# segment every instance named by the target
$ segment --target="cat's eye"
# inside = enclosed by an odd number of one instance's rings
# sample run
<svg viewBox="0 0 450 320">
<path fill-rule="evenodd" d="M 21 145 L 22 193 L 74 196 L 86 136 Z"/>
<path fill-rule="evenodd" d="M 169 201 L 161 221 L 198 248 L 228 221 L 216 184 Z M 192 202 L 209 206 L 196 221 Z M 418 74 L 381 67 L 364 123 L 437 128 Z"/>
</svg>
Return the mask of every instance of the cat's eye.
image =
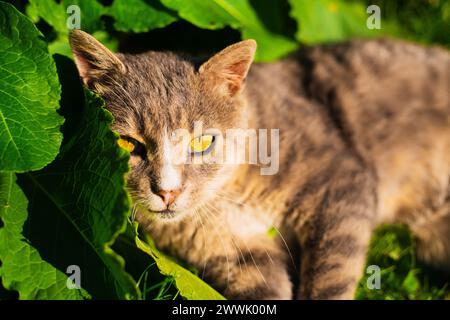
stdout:
<svg viewBox="0 0 450 320">
<path fill-rule="evenodd" d="M 133 155 L 142 155 L 143 149 L 144 151 L 144 147 L 141 143 L 134 139 L 129 137 L 122 137 L 117 140 L 118 145 L 129 152 Z"/>
<path fill-rule="evenodd" d="M 125 139 L 119 138 L 118 141 L 118 145 L 124 149 L 131 153 L 134 151 L 135 147 L 135 146 L 132 142 L 128 141 Z"/>
<path fill-rule="evenodd" d="M 190 151 L 193 153 L 203 153 L 207 151 L 212 147 L 215 137 L 212 135 L 202 135 L 191 140 L 190 145 Z"/>
</svg>

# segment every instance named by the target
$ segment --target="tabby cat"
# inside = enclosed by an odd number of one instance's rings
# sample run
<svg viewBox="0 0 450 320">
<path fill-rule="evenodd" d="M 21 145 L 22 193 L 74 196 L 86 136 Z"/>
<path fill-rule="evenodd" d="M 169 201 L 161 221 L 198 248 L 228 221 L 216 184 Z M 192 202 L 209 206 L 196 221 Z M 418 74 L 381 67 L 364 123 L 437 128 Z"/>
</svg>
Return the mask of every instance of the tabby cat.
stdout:
<svg viewBox="0 0 450 320">
<path fill-rule="evenodd" d="M 88 34 L 78 30 L 71 33 L 70 40 L 78 70 L 85 85 L 102 96 L 115 118 L 113 128 L 122 136 L 118 143 L 131 152 L 128 186 L 135 203 L 134 212 L 142 230 L 149 233 L 158 247 L 196 267 L 207 282 L 231 299 L 351 299 L 362 274 L 371 233 L 378 224 L 396 222 L 408 224 L 416 236 L 419 258 L 437 268 L 450 271 L 450 54 L 442 48 L 428 48 L 397 40 L 353 40 L 346 43 L 307 47 L 277 62 L 251 65 L 257 44 L 251 39 L 229 46 L 206 61 L 164 52 L 149 52 L 141 54 L 114 54 Z M 262 163 L 223 163 L 212 161 L 211 150 L 219 147 L 208 127 L 224 132 L 231 128 L 280 130 L 271 143 L 280 149 L 271 158 L 279 170 L 274 174 L 261 174 Z M 190 138 L 175 141 L 172 134 L 181 128 L 190 134 Z M 187 156 L 201 160 L 196 163 L 176 161 Z M 201 122 L 204 131 L 194 134 L 195 122 Z M 256 138 L 264 138 L 259 130 Z"/>
</svg>

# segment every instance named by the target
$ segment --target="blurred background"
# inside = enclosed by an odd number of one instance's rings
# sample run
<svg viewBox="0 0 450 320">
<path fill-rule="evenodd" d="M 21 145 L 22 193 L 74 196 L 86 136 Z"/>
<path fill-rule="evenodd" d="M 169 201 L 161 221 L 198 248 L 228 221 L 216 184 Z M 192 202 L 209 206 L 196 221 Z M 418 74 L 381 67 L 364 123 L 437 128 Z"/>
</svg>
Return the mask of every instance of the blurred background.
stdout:
<svg viewBox="0 0 450 320">
<path fill-rule="evenodd" d="M 8 0 L 32 19 L 43 33 L 50 44 L 50 51 L 70 55 L 67 43 L 67 21 L 72 13 L 68 8 L 72 5 L 77 5 L 80 10 L 80 28 L 94 35 L 112 49 L 124 52 L 140 52 L 148 50 L 168 50 L 186 52 L 192 54 L 209 54 L 243 38 L 255 38 L 259 45 L 257 60 L 266 61 L 277 59 L 295 49 L 302 44 L 313 44 L 343 40 L 353 37 L 370 37 L 389 36 L 403 38 L 423 43 L 450 46 L 450 0 L 267 0 L 72 0 Z M 372 15 L 366 11 L 370 5 L 376 5 L 380 9 L 381 29 L 368 29 L 366 20 Z"/>
</svg>

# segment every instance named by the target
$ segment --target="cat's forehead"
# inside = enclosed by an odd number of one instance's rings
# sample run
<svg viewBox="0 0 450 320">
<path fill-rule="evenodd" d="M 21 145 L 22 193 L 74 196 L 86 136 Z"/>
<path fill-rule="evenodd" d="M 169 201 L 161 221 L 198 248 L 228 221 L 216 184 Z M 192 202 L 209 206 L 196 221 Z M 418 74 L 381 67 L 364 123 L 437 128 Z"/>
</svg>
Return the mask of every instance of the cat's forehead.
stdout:
<svg viewBox="0 0 450 320">
<path fill-rule="evenodd" d="M 153 99 L 147 102 L 166 104 L 172 100 L 185 99 L 189 97 L 195 83 L 195 78 L 196 72 L 194 64 L 174 54 L 170 53 L 148 52 L 148 53 L 137 55 L 124 55 L 123 58 L 127 71 L 123 78 L 124 86 L 133 93 L 147 99 Z"/>
<path fill-rule="evenodd" d="M 115 110 L 112 110 L 119 127 L 123 130 L 131 130 L 141 136 L 149 136 L 154 138 L 165 132 L 171 132 L 178 129 L 193 129 L 194 123 L 200 121 L 206 126 L 220 126 L 224 117 L 224 102 L 222 98 L 217 96 L 208 88 L 208 84 L 200 80 L 194 64 L 190 61 L 170 53 L 160 53 L 152 52 L 141 55 L 125 55 L 121 57 L 127 68 L 127 74 L 121 81 L 121 86 L 114 87 L 114 92 L 108 99 Z"/>
</svg>

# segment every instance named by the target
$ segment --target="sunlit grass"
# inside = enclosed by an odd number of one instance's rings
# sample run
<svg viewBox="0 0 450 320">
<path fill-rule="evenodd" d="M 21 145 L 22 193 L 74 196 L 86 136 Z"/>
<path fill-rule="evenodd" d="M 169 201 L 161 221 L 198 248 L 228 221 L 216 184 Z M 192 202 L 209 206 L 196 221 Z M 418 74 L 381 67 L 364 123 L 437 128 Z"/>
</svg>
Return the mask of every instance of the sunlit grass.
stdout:
<svg viewBox="0 0 450 320">
<path fill-rule="evenodd" d="M 372 265 L 376 265 L 380 267 L 381 271 L 381 284 L 380 289 L 369 289 L 367 285 L 367 279 L 371 274 L 364 275 L 360 282 L 356 297 L 358 299 L 386 299 L 390 300 L 407 299 L 450 299 L 450 280 L 447 276 L 420 263 L 416 259 L 414 239 L 407 227 L 400 225 L 393 225 L 389 226 L 382 226 L 375 232 L 367 258 L 367 266 Z"/>
</svg>

